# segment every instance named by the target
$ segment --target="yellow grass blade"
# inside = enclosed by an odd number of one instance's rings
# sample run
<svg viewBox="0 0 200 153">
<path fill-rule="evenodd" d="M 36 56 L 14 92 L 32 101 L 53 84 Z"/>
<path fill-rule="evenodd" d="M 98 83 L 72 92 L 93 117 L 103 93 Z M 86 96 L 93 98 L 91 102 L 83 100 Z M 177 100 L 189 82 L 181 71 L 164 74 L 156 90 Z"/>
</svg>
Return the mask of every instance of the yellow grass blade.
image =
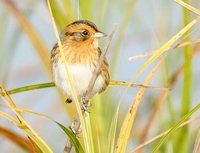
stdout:
<svg viewBox="0 0 200 153">
<path fill-rule="evenodd" d="M 181 43 L 179 43 L 176 45 L 174 46 L 176 47 L 171 48 L 167 48 L 165 51 L 172 49 L 180 48 L 190 45 L 192 45 L 200 43 L 200 39 L 195 40 Z M 141 54 L 130 57 L 127 59 L 130 61 L 136 60 L 142 58 L 149 56 L 151 56 L 158 50 L 154 50 L 152 51 L 146 52 Z"/>
<path fill-rule="evenodd" d="M 76 152 L 80 153 L 84 153 L 83 149 L 79 141 L 78 142 L 78 138 L 73 134 L 75 133 L 70 132 L 72 131 L 68 129 L 63 125 L 52 118 L 44 114 L 39 113 L 29 110 L 21 108 L 15 108 L 16 111 L 20 113 L 25 113 L 33 115 L 44 118 L 45 119 L 47 119 L 54 122 L 55 123 L 61 128 L 70 139 L 72 142 L 76 151 Z M 0 112 L 0 114 L 4 114 L 2 115 L 6 117 L 3 117 L 13 122 L 15 122 L 15 124 L 19 124 L 15 119 L 8 115 L 4 113 Z M 6 105 L 0 104 L 0 106 L 1 106 L 5 108 L 11 109 L 11 107 Z"/>
<path fill-rule="evenodd" d="M 131 130 L 135 117 L 137 111 L 143 96 L 146 89 L 141 87 L 137 94 L 128 112 L 127 113 L 121 128 L 119 136 L 117 143 L 116 150 L 115 152 L 118 153 L 125 153 L 128 142 L 128 141 L 130 134 Z M 144 83 L 146 85 L 148 85 L 152 79 L 155 73 L 159 67 L 163 60 L 163 57 L 154 67 L 153 69 L 147 77 Z"/>
<path fill-rule="evenodd" d="M 191 28 L 199 21 L 199 18 L 197 18 L 193 20 L 179 32 L 172 38 L 160 48 L 155 52 L 155 54 L 150 57 L 144 64 L 139 71 L 138 71 L 134 77 L 136 79 L 150 64 L 162 55 L 167 52 L 168 48 L 169 48 L 179 39 Z"/>
<path fill-rule="evenodd" d="M 2 112 L 1 111 L 0 115 L 16 125 L 17 126 L 34 142 L 42 152 L 49 153 L 53 153 L 53 152 L 42 138 L 32 129 L 30 125 L 26 122 L 21 114 L 22 113 L 17 112 L 15 108 L 16 108 L 16 107 L 10 96 L 7 93 L 7 92 L 4 87 L 0 84 L 0 86 L 2 90 L 6 96 L 7 99 L 3 98 L 2 98 L 5 102 L 9 104 L 10 108 L 15 114 L 17 117 L 19 121 L 19 122 L 15 120 L 8 115 Z"/>
<path fill-rule="evenodd" d="M 200 16 L 200 10 L 197 9 L 186 3 L 181 0 L 174 0 L 174 1 L 187 9 L 191 12 L 192 12 L 197 15 Z"/>
</svg>

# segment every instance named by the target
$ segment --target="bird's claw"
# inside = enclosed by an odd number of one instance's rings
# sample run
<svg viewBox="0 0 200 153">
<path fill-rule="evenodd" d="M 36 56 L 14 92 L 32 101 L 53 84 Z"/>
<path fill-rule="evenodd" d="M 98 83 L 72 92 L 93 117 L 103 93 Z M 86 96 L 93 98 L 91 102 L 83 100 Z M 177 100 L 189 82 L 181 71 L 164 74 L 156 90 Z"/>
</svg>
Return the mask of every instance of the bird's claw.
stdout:
<svg viewBox="0 0 200 153">
<path fill-rule="evenodd" d="M 65 102 L 68 103 L 72 103 L 72 100 L 69 98 L 67 98 Z"/>
</svg>

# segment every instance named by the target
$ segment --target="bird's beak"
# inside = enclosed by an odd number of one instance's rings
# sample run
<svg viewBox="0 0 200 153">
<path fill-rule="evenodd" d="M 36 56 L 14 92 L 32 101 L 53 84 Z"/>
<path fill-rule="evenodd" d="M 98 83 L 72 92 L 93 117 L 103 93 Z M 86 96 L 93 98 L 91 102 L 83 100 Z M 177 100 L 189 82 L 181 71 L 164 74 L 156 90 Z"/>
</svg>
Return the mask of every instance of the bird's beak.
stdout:
<svg viewBox="0 0 200 153">
<path fill-rule="evenodd" d="M 97 32 L 93 35 L 91 36 L 94 38 L 99 38 L 108 36 L 104 33 L 99 31 Z"/>
</svg>

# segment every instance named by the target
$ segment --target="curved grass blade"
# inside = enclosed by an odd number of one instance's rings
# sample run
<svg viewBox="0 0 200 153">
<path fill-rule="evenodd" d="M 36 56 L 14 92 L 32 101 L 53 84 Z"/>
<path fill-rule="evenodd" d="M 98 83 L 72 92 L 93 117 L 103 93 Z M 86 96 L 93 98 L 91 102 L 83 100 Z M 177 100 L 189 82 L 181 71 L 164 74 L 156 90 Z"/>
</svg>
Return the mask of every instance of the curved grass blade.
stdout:
<svg viewBox="0 0 200 153">
<path fill-rule="evenodd" d="M 54 122 L 55 123 L 59 126 L 70 139 L 74 146 L 76 153 L 84 153 L 83 147 L 82 146 L 77 138 L 71 131 L 72 130 L 67 129 L 65 126 L 60 123 L 56 121 L 52 118 L 46 115 L 39 113 L 24 109 L 20 108 L 16 108 L 14 109 L 18 112 L 31 114 L 36 116 L 44 118 Z M 18 124 L 17 120 L 13 119 L 8 115 L 6 113 L 6 116 L 4 116 L 16 124 Z M 10 108 L 10 106 L 0 105 L 6 108 Z M 0 116 L 1 114 L 3 112 L 0 112 Z"/>
<path fill-rule="evenodd" d="M 33 133 L 32 130 L 31 130 L 24 124 L 19 122 L 15 119 L 9 115 L 1 111 L 0 112 L 0 116 L 1 116 L 9 121 L 14 124 L 30 137 L 38 147 L 39 148 L 38 152 L 39 150 L 43 151 L 40 153 L 53 153 L 53 151 L 44 143 L 42 143 L 44 142 L 39 140 L 42 138 L 40 138 Z"/>
<path fill-rule="evenodd" d="M 80 143 L 74 134 L 68 129 L 64 126 L 58 122 L 55 122 L 65 133 L 69 138 L 73 145 L 75 149 L 76 153 L 85 153 Z"/>
<path fill-rule="evenodd" d="M 141 144 L 135 148 L 129 151 L 128 153 L 133 153 L 141 151 L 139 150 L 141 149 L 147 145 L 148 145 L 165 136 L 171 129 L 168 130 L 159 134 L 152 138 Z M 195 122 L 196 121 L 200 119 L 200 117 L 195 117 L 193 118 L 192 118 L 188 120 L 183 123 L 178 127 L 179 129 L 190 124 Z"/>
<path fill-rule="evenodd" d="M 2 84 L 0 84 L 0 87 L 4 94 L 5 93 L 6 98 L 2 97 L 0 97 L 4 102 L 8 103 L 9 107 L 10 108 L 12 112 L 14 112 L 17 117 L 19 121 L 19 124 L 14 124 L 17 126 L 29 137 L 27 138 L 30 138 L 33 143 L 36 144 L 36 148 L 35 146 L 34 148 L 39 151 L 40 150 L 46 153 L 51 153 L 53 152 L 46 143 L 34 130 L 26 121 L 23 117 L 21 113 L 17 112 L 16 109 L 17 108 L 14 102 L 11 98 Z"/>
<path fill-rule="evenodd" d="M 135 116 L 144 94 L 146 90 L 145 88 L 140 88 L 140 90 L 138 91 L 136 96 L 131 106 L 126 115 L 121 128 L 120 131 L 119 137 L 117 141 L 117 145 L 115 149 L 115 153 L 125 153 L 128 142 L 128 141 L 132 127 L 132 126 L 134 122 Z M 154 67 L 147 77 L 144 83 L 146 85 L 148 85 L 152 79 L 155 73 L 158 69 L 164 58 L 162 58 Z"/>
<path fill-rule="evenodd" d="M 169 137 L 175 133 L 175 132 L 183 122 L 184 122 L 192 115 L 198 110 L 200 109 L 200 104 L 199 104 L 196 106 L 189 112 L 177 123 L 176 123 L 168 133 L 168 134 L 161 139 L 161 140 L 156 146 L 153 150 L 152 153 L 154 153 L 158 152 L 161 146 L 166 142 Z"/>
<path fill-rule="evenodd" d="M 199 21 L 199 18 L 197 18 L 193 20 L 188 24 L 179 32 L 167 42 L 160 48 L 156 51 L 156 53 L 149 58 L 139 70 L 134 77 L 135 80 L 150 64 L 166 52 L 168 51 L 166 50 L 170 47 L 179 39 L 190 29 Z"/>
<path fill-rule="evenodd" d="M 48 82 L 50 83 L 46 83 L 31 85 L 25 86 L 17 88 L 7 91 L 9 95 L 10 94 L 14 94 L 27 91 L 39 89 L 53 87 L 56 85 L 52 82 Z M 4 96 L 4 93 L 0 93 L 0 96 Z"/>
</svg>

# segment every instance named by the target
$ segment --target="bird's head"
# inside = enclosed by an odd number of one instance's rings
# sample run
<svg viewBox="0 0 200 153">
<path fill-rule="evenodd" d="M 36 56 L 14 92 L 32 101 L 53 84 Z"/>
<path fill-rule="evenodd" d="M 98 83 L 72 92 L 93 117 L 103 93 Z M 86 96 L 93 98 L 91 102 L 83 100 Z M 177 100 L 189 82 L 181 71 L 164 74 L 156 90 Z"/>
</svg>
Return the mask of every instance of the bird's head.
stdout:
<svg viewBox="0 0 200 153">
<path fill-rule="evenodd" d="M 77 46 L 84 46 L 84 45 L 88 46 L 93 45 L 96 47 L 98 47 L 98 39 L 107 35 L 97 29 L 97 26 L 93 23 L 89 21 L 85 20 L 79 20 L 70 24 L 65 28 L 61 34 L 61 40 L 67 43 Z"/>
</svg>

